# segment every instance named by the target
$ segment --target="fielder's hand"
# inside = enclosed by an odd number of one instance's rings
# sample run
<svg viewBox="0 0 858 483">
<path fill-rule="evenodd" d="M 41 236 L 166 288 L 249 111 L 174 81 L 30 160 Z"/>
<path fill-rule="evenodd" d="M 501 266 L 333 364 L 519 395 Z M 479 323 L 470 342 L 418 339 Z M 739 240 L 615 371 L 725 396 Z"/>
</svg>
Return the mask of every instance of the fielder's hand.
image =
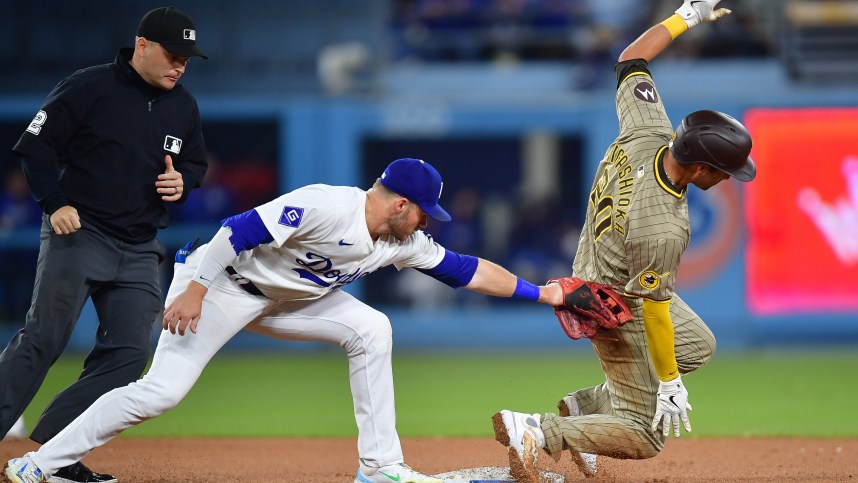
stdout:
<svg viewBox="0 0 858 483">
<path fill-rule="evenodd" d="M 711 22 L 716 20 L 731 13 L 731 10 L 724 8 L 714 9 L 721 0 L 684 0 L 683 5 L 675 12 L 682 17 L 690 29 L 700 23 Z"/>
<path fill-rule="evenodd" d="M 196 333 L 198 323 L 200 318 L 203 298 L 208 289 L 204 286 L 194 281 L 190 281 L 185 291 L 181 293 L 165 308 L 162 324 L 162 328 L 169 331 L 173 334 L 185 335 L 185 331 L 189 328 L 192 333 Z"/>
<path fill-rule="evenodd" d="M 655 431 L 660 421 L 662 422 L 662 431 L 664 436 L 668 437 L 670 427 L 673 426 L 675 438 L 680 436 L 680 417 L 687 432 L 691 432 L 691 426 L 689 418 L 687 414 L 692 408 L 688 401 L 688 392 L 682 383 L 681 376 L 667 382 L 661 381 L 657 395 L 657 410 L 651 427 Z"/>
</svg>

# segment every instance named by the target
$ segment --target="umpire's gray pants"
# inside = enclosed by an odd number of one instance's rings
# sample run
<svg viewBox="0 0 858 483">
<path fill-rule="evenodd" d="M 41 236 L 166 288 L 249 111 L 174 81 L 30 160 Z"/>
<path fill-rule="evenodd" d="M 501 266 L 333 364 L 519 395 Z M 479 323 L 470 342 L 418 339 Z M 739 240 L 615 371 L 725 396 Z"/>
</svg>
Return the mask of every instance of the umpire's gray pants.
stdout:
<svg viewBox="0 0 858 483">
<path fill-rule="evenodd" d="M 39 443 L 45 443 L 79 415 L 104 393 L 138 380 L 149 358 L 153 324 L 162 309 L 159 284 L 159 263 L 164 257 L 164 248 L 157 239 L 138 244 L 126 243 L 87 225 L 71 235 L 55 235 L 45 216 L 40 235 L 40 247 L 32 303 L 26 317 L 25 326 L 16 333 L 0 356 L 0 435 L 5 435 L 36 394 L 50 368 L 64 350 L 87 298 L 91 298 L 99 318 L 94 347 L 85 360 L 83 370 L 77 381 L 55 396 L 42 415 L 30 438 Z"/>
</svg>

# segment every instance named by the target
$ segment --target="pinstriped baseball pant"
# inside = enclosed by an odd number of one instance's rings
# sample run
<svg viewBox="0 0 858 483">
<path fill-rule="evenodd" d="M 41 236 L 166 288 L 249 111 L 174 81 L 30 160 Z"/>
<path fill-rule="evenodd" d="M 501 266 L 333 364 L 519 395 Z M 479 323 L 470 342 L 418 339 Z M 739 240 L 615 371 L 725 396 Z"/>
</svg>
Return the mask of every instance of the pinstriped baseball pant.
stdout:
<svg viewBox="0 0 858 483">
<path fill-rule="evenodd" d="M 647 347 L 642 316 L 642 304 L 629 304 L 635 316 L 634 321 L 605 334 L 617 340 L 597 339 L 592 341 L 606 376 L 606 381 L 600 385 L 574 391 L 582 416 L 561 417 L 551 413 L 544 414 L 542 426 L 546 439 L 546 451 L 557 459 L 566 446 L 577 451 L 621 458 L 642 459 L 657 456 L 665 443 L 659 426 L 655 432 L 650 428 L 655 415 L 659 382 Z M 676 294 L 671 302 L 670 310 L 675 332 L 675 351 L 680 373 L 686 374 L 705 364 L 712 357 L 716 345 L 714 336 L 700 317 Z"/>
</svg>

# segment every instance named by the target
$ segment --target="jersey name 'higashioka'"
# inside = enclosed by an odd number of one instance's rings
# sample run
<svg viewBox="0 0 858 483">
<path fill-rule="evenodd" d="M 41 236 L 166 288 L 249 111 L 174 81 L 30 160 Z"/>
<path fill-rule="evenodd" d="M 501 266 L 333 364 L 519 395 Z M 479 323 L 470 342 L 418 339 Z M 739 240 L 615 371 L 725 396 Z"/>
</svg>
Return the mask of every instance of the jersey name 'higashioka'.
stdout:
<svg viewBox="0 0 858 483">
<path fill-rule="evenodd" d="M 573 269 L 576 276 L 603 283 L 621 283 L 626 294 L 658 301 L 668 300 L 672 297 L 680 258 L 690 240 L 690 225 L 686 190 L 677 188 L 664 171 L 663 159 L 673 132 L 672 127 L 645 61 L 637 59 L 619 63 L 616 68 L 618 83 L 616 105 L 621 133 L 610 146 L 599 166 L 590 194 L 585 225 L 581 235 Z"/>
</svg>

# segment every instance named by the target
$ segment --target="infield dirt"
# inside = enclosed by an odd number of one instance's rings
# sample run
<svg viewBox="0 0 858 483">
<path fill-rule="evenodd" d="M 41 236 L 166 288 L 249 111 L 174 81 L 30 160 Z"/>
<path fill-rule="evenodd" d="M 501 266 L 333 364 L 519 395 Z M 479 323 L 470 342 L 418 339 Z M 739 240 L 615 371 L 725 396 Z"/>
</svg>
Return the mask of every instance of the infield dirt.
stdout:
<svg viewBox="0 0 858 483">
<path fill-rule="evenodd" d="M 316 482 L 349 483 L 353 481 L 357 467 L 355 439 L 207 439 L 191 438 L 169 439 L 120 438 L 91 453 L 83 461 L 95 470 L 115 474 L 121 483 L 166 482 L 266 482 L 295 483 Z M 565 454 L 558 464 L 543 453 L 540 457 L 540 468 L 565 474 L 568 481 L 611 482 L 783 482 L 858 482 L 858 439 L 800 439 L 796 438 L 700 439 L 670 439 L 661 455 L 647 460 L 620 460 L 600 457 L 599 473 L 595 478 L 584 479 Z M 464 468 L 508 465 L 505 448 L 491 438 L 481 439 L 406 439 L 402 440 L 406 462 L 421 472 L 436 474 Z M 2 462 L 38 447 L 34 442 L 26 441 L 0 441 L 0 456 Z"/>
</svg>

